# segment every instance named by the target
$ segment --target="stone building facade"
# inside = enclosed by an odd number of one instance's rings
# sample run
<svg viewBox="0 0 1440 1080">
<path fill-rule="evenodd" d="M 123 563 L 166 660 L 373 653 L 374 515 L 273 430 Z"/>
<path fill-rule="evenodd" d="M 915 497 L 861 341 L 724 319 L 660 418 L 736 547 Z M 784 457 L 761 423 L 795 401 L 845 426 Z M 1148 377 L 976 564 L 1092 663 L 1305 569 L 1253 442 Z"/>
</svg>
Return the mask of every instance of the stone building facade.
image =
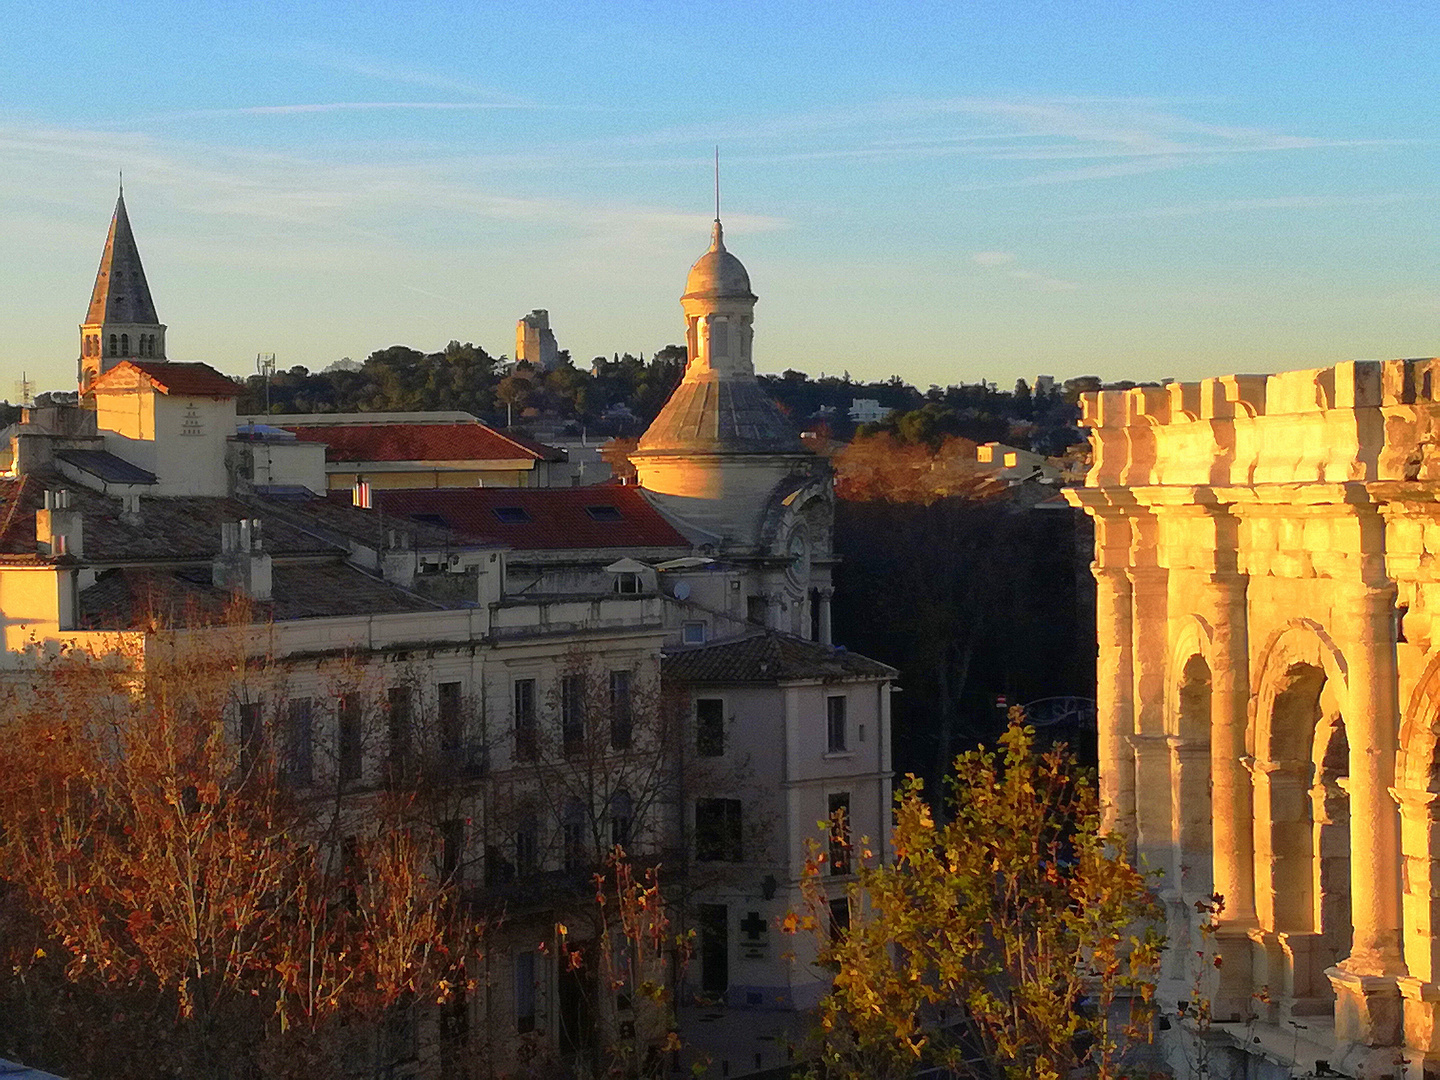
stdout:
<svg viewBox="0 0 1440 1080">
<path fill-rule="evenodd" d="M 1174 1005 L 1196 985 L 1213 1009 L 1211 1076 L 1440 1077 L 1440 621 L 1440 360 L 1353 361 L 1318 370 L 1236 376 L 1084 395 L 1084 423 L 1092 429 L 1093 461 L 1084 485 L 1066 494 L 1095 519 L 1100 773 L 1107 824 L 1127 837 L 1137 857 L 1160 872 L 1172 943 L 1161 987 L 1162 1004 Z M 1201 934 L 1195 904 L 1214 892 L 1224 898 L 1213 938 Z M 1183 1042 L 1184 1023 L 1168 1037 Z"/>
<path fill-rule="evenodd" d="M 166 622 L 196 630 L 238 597 L 254 626 L 253 652 L 275 662 L 275 680 L 246 687 L 232 730 L 238 743 L 258 718 L 270 726 L 272 746 L 306 748 L 288 783 L 364 831 L 366 802 L 404 773 L 431 778 L 444 806 L 442 873 L 483 912 L 505 905 L 482 977 L 449 1019 L 417 1003 L 398 1051 L 373 1039 L 377 1069 L 404 1076 L 463 1052 L 504 1072 L 547 1057 L 596 1072 L 602 1046 L 628 1025 L 659 1047 L 630 996 L 536 946 L 593 896 L 593 872 L 612 841 L 665 868 L 676 932 L 696 929 L 696 959 L 676 987 L 678 999 L 773 1010 L 813 1007 L 830 982 L 808 943 L 783 940 L 776 921 L 801 905 L 808 840 L 845 835 L 882 837 L 891 807 L 890 692 L 896 670 L 831 644 L 829 610 L 834 498 L 830 472 L 758 387 L 749 355 L 754 299 L 744 267 L 724 249 L 717 220 L 711 246 L 690 271 L 683 303 L 697 359 L 643 441 L 640 486 L 500 488 L 374 485 L 325 493 L 325 445 L 237 418 L 238 383 L 205 364 L 168 361 L 146 287 L 147 312 L 159 356 L 134 356 L 134 340 L 117 336 L 117 352 L 82 341 L 80 405 L 29 410 L 12 433 L 12 469 L 0 475 L 0 685 L 30 681 L 37 648 L 143 649 Z M 117 207 L 94 295 L 108 296 L 123 264 L 131 288 L 144 278 L 122 201 Z M 838 918 L 854 875 L 849 857 L 833 858 L 822 885 Z M 778 1043 L 755 1055 L 756 1067 L 784 1064 Z"/>
</svg>

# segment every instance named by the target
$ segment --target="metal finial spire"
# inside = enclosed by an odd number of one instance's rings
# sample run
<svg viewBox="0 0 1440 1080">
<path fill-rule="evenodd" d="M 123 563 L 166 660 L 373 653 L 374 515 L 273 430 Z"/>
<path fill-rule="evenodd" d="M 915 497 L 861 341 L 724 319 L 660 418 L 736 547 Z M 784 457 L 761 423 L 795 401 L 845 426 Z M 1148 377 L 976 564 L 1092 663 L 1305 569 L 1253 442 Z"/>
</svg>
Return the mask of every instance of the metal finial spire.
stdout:
<svg viewBox="0 0 1440 1080">
<path fill-rule="evenodd" d="M 718 143 L 715 148 L 715 198 L 716 210 L 715 217 L 716 221 L 720 221 L 720 183 Z"/>
<path fill-rule="evenodd" d="M 119 172 L 119 194 L 123 199 L 123 168 Z"/>
</svg>

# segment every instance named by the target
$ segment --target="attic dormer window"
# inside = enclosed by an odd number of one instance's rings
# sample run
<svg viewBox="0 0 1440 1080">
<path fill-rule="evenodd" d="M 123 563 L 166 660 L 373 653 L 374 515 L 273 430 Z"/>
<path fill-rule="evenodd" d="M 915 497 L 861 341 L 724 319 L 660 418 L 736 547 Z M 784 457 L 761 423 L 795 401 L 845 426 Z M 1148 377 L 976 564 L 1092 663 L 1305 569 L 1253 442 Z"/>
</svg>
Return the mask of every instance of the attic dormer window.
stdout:
<svg viewBox="0 0 1440 1080">
<path fill-rule="evenodd" d="M 614 586 L 614 591 L 620 594 L 633 595 L 641 592 L 640 576 L 633 572 L 622 572 L 617 574 Z"/>
<path fill-rule="evenodd" d="M 611 505 L 594 505 L 584 508 L 591 519 L 600 522 L 617 522 L 623 520 L 623 515 L 619 509 Z"/>
<path fill-rule="evenodd" d="M 497 519 L 504 523 L 522 523 L 529 522 L 531 518 L 524 508 L 517 506 L 503 506 L 493 508 L 493 512 Z"/>
</svg>

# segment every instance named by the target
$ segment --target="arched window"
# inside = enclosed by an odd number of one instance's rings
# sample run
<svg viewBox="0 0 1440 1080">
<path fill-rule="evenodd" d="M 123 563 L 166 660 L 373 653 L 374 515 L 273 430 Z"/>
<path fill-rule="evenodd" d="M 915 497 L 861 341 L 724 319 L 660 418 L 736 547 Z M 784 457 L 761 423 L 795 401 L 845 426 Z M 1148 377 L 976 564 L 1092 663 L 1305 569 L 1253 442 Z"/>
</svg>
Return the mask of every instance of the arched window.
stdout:
<svg viewBox="0 0 1440 1080">
<path fill-rule="evenodd" d="M 128 334 L 120 334 L 121 356 L 130 356 L 129 345 L 129 339 Z"/>
<path fill-rule="evenodd" d="M 118 340 L 117 335 L 112 333 L 109 338 L 109 351 L 111 356 L 119 355 L 118 350 Z"/>
</svg>

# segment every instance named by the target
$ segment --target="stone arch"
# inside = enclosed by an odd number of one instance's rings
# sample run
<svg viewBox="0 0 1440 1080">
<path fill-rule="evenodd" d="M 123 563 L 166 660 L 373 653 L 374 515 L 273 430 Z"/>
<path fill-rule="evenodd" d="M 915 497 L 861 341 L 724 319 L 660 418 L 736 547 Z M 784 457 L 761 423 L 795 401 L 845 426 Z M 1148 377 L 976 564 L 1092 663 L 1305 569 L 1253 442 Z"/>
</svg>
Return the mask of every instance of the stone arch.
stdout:
<svg viewBox="0 0 1440 1080">
<path fill-rule="evenodd" d="M 1256 980 L 1269 986 L 1274 1004 L 1290 1015 L 1325 1012 L 1333 1008 L 1333 992 L 1324 972 L 1348 954 L 1350 938 L 1349 814 L 1345 778 L 1348 774 L 1348 742 L 1343 711 L 1348 698 L 1345 658 L 1317 622 L 1295 619 L 1270 636 L 1257 665 L 1247 743 L 1253 759 L 1256 910 L 1265 963 Z"/>
<path fill-rule="evenodd" d="M 1172 859 L 1163 891 L 1168 908 L 1169 976 L 1181 979 L 1188 978 L 1187 963 L 1199 945 L 1199 918 L 1195 904 L 1213 892 L 1213 814 L 1211 802 L 1211 633 L 1209 625 L 1197 615 L 1184 621 L 1174 637 L 1166 670 L 1164 723 L 1169 754 Z"/>
<path fill-rule="evenodd" d="M 1410 976 L 1433 985 L 1440 981 L 1440 885 L 1440 868 L 1433 853 L 1440 852 L 1440 650 L 1433 654 L 1408 701 L 1401 721 L 1393 794 L 1399 805 L 1401 816 L 1401 855 L 1403 862 L 1403 896 L 1404 955 Z"/>
</svg>

